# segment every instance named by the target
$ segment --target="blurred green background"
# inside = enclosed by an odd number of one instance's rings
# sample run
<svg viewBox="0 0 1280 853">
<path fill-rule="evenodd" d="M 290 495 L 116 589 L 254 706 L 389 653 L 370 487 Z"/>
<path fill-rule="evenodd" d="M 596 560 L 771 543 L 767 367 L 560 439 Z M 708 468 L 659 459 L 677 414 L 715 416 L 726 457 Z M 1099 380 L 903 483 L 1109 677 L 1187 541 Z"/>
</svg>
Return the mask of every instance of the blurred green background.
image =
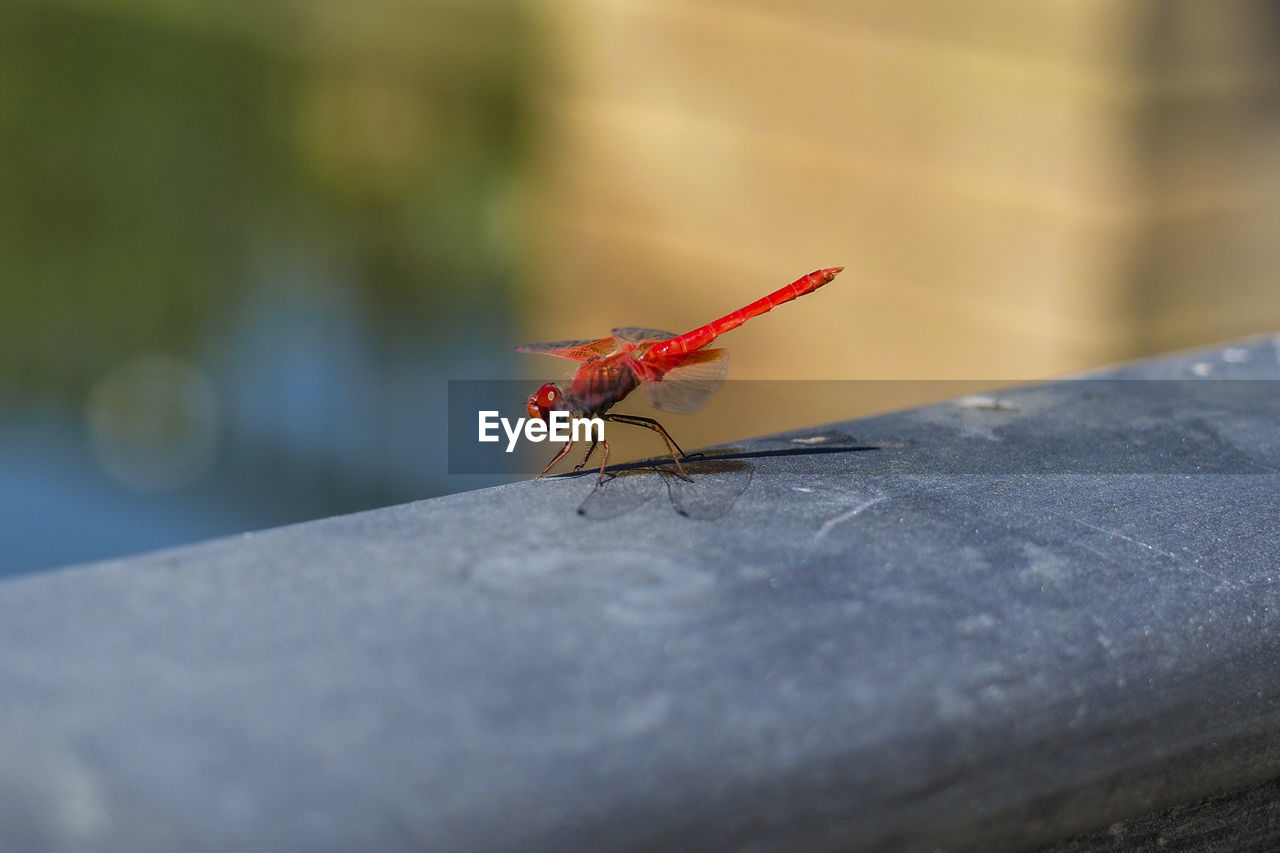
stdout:
<svg viewBox="0 0 1280 853">
<path fill-rule="evenodd" d="M 442 466 L 444 380 L 511 370 L 513 278 L 521 237 L 518 204 L 527 146 L 520 73 L 529 60 L 527 26 L 516 4 L 416 3 L 6 2 L 0 12 L 0 575 L 424 497 L 483 482 L 450 483 Z"/>
<path fill-rule="evenodd" d="M 566 365 L 512 352 L 522 342 L 600 336 L 619 324 L 686 331 L 820 266 L 846 266 L 836 283 L 731 335 L 731 379 L 900 379 L 856 400 L 784 382 L 766 399 L 721 394 L 699 415 L 667 422 L 686 448 L 855 416 L 947 393 L 935 380 L 1023 381 L 1280 328 L 1280 15 L 1268 0 L 993 0 L 989 2 L 620 0 L 368 0 L 238 0 L 5 0 L 0 22 L 0 574 L 21 572 L 473 488 L 499 479 L 446 475 L 446 380 L 559 373 Z M 661 451 L 646 434 L 618 449 L 615 458 Z"/>
</svg>

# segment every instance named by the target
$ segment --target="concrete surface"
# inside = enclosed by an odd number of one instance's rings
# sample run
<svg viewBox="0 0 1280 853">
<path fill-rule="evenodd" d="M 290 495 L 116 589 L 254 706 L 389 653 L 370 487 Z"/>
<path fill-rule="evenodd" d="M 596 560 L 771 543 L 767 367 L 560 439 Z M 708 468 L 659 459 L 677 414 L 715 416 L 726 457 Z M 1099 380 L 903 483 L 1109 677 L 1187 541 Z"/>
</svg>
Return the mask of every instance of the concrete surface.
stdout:
<svg viewBox="0 0 1280 853">
<path fill-rule="evenodd" d="M 834 850 L 1018 848 L 1099 830 L 1141 814 L 1280 777 L 1280 394 L 1280 340 L 1261 339 L 1123 368 L 1102 378 L 1045 385 L 763 439 L 708 454 L 690 485 L 638 467 L 597 490 L 593 475 L 521 483 L 0 583 L 0 848 L 8 850 Z"/>
</svg>

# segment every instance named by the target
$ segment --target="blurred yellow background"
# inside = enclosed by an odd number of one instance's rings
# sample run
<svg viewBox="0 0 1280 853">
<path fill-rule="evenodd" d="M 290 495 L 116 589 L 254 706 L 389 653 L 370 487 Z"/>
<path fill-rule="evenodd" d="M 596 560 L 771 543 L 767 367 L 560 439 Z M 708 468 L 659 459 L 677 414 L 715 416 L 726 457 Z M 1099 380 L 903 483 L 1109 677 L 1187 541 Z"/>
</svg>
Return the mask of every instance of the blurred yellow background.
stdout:
<svg viewBox="0 0 1280 853">
<path fill-rule="evenodd" d="M 545 122 L 540 153 L 546 210 L 539 284 L 551 293 L 529 322 L 556 335 L 639 316 L 648 324 L 676 326 L 726 310 L 815 267 L 844 263 L 848 270 L 819 306 L 790 307 L 750 330 L 751 346 L 735 347 L 735 370 L 750 376 L 1032 378 L 1280 327 L 1280 290 L 1271 284 L 1277 268 L 1277 45 L 1280 11 L 1262 2 L 889 2 L 639 2 L 604 0 L 541 5 L 555 69 L 536 99 Z"/>
<path fill-rule="evenodd" d="M 684 332 L 819 266 L 845 264 L 843 277 L 818 294 L 754 322 L 723 341 L 732 351 L 731 377 L 1021 380 L 1048 377 L 1141 356 L 1280 328 L 1276 185 L 1280 170 L 1277 82 L 1280 7 L 1268 3 L 1063 0 L 1031 4 L 1009 0 L 979 3 L 810 0 L 794 3 L 607 0 L 568 0 L 536 6 L 550 46 L 551 72 L 535 94 L 540 126 L 540 225 L 534 279 L 540 295 L 524 326 L 545 339 L 577 337 L 630 323 Z M 774 407 L 739 407 L 731 421 L 746 434 L 887 408 L 947 390 L 945 386 L 886 384 L 850 409 L 848 400 L 779 399 Z"/>
<path fill-rule="evenodd" d="M 9 0 L 0 13 L 0 507 L 17 531 L 1 573 L 426 496 L 489 482 L 445 474 L 444 385 L 451 378 L 565 376 L 568 363 L 513 353 L 519 343 L 600 336 L 623 324 L 687 331 L 821 266 L 846 266 L 835 283 L 726 335 L 731 379 L 886 379 L 875 386 L 753 385 L 747 398 L 727 390 L 696 416 L 663 419 L 686 447 L 841 419 L 955 393 L 958 379 L 982 387 L 1043 378 L 1168 350 L 1280 330 L 1276 185 L 1280 176 L 1280 7 L 1263 0 L 1049 0 L 1045 2 L 576 0 L 524 2 L 282 0 L 263 4 L 134 0 Z M 642 434 L 618 454 L 660 452 L 655 437 Z M 79 518 L 77 536 L 51 537 Z"/>
</svg>

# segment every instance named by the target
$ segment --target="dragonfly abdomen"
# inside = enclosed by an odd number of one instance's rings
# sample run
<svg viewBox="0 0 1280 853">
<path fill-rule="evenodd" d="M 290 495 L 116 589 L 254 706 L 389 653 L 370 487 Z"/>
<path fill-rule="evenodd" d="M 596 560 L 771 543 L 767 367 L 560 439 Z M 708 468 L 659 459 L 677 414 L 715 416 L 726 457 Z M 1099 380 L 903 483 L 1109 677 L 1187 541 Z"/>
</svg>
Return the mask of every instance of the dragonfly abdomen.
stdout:
<svg viewBox="0 0 1280 853">
<path fill-rule="evenodd" d="M 727 332 L 738 327 L 750 319 L 774 308 L 808 294 L 834 279 L 843 267 L 835 267 L 817 270 L 731 313 L 680 336 L 655 344 L 649 351 L 649 356 L 656 358 L 681 354 L 700 349 Z"/>
</svg>

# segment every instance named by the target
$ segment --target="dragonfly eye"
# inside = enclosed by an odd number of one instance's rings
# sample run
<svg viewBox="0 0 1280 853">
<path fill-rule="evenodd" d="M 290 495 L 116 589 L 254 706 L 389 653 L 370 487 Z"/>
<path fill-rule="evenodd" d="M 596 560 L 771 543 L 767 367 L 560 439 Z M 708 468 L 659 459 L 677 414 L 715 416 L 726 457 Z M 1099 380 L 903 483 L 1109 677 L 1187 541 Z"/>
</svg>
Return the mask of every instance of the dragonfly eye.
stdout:
<svg viewBox="0 0 1280 853">
<path fill-rule="evenodd" d="M 551 411 L 562 409 L 562 391 L 553 383 L 546 383 L 528 398 L 527 409 L 530 417 L 536 419 L 547 420 Z"/>
</svg>

